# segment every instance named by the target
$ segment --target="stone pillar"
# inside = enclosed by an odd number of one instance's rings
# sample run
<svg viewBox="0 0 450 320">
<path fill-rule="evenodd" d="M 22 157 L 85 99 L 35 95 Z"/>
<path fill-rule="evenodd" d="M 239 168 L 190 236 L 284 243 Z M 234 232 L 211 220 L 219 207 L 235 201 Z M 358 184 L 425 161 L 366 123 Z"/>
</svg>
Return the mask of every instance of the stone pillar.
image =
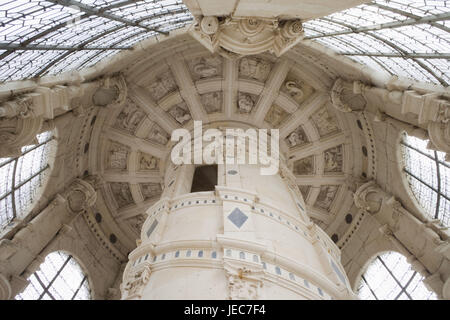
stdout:
<svg viewBox="0 0 450 320">
<path fill-rule="evenodd" d="M 38 269 L 45 257 L 39 255 L 59 233 L 67 229 L 73 219 L 95 203 L 97 195 L 95 190 L 90 183 L 80 179 L 76 179 L 69 187 L 67 191 L 62 195 L 58 194 L 55 198 L 43 211 L 17 232 L 11 240 L 7 239 L 0 240 L 0 300 L 9 295 L 11 299 L 18 293 L 22 291 L 28 284 L 27 277 Z"/>
<path fill-rule="evenodd" d="M 166 166 L 165 187 L 162 198 L 147 211 L 147 218 L 142 229 L 138 247 L 129 256 L 129 261 L 124 271 L 121 289 L 123 299 L 350 299 L 354 297 L 340 260 L 340 251 L 327 234 L 311 222 L 305 210 L 306 206 L 300 192 L 292 180 L 292 175 L 282 162 L 278 175 L 260 175 L 260 165 L 238 164 L 218 164 L 218 184 L 213 191 L 189 193 L 193 178 L 194 165 L 174 165 L 169 161 Z"/>
</svg>

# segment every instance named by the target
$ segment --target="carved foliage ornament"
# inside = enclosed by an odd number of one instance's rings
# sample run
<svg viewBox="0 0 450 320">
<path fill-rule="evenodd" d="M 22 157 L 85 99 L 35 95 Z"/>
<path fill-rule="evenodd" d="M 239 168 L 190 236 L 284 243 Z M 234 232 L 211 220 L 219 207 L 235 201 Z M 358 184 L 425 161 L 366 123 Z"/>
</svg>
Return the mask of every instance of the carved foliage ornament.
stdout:
<svg viewBox="0 0 450 320">
<path fill-rule="evenodd" d="M 257 54 L 268 51 L 279 57 L 303 38 L 304 33 L 302 24 L 300 20 L 290 20 L 268 19 L 249 17 L 221 17 L 207 16 L 198 19 L 198 23 L 193 26 L 190 31 L 193 36 L 212 52 L 220 51 L 231 52 L 240 55 L 246 55 Z"/>
</svg>

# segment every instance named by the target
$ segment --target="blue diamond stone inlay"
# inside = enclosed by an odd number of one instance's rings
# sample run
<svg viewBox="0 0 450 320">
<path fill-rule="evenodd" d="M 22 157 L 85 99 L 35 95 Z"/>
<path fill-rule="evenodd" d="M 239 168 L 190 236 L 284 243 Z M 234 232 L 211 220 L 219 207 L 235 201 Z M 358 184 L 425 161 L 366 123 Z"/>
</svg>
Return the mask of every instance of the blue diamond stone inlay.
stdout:
<svg viewBox="0 0 450 320">
<path fill-rule="evenodd" d="M 240 209 L 236 208 L 228 215 L 228 219 L 235 225 L 239 228 L 245 223 L 248 218 Z"/>
</svg>

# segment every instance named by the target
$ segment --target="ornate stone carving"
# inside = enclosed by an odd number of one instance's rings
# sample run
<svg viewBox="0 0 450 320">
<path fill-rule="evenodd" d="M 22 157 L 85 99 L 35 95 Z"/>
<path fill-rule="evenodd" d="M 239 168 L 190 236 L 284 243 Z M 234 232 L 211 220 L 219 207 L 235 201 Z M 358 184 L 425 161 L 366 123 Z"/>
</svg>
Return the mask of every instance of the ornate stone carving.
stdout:
<svg viewBox="0 0 450 320">
<path fill-rule="evenodd" d="M 141 183 L 140 185 L 142 194 L 144 198 L 144 200 L 155 198 L 161 195 L 162 191 L 161 187 L 159 183 Z"/>
<path fill-rule="evenodd" d="M 108 162 L 109 168 L 114 169 L 118 169 L 123 170 L 127 169 L 127 162 L 128 158 L 129 150 L 128 148 L 118 143 L 114 142 L 113 141 L 109 150 L 108 157 Z"/>
<path fill-rule="evenodd" d="M 7 118 L 0 119 L 0 157 L 13 157 L 21 155 L 21 147 L 37 143 L 36 136 L 41 130 L 43 123 L 43 117 L 36 117 L 20 118 L 16 117 L 11 119 Z"/>
<path fill-rule="evenodd" d="M 324 173 L 342 172 L 343 166 L 343 149 L 341 145 L 336 147 L 328 149 L 324 153 Z"/>
<path fill-rule="evenodd" d="M 197 18 L 197 23 L 192 26 L 190 30 L 191 34 L 205 46 L 210 52 L 215 52 L 221 49 L 241 55 L 247 55 L 256 54 L 267 51 L 279 56 L 288 50 L 302 39 L 304 34 L 302 24 L 300 20 L 288 20 L 248 17 L 219 17 L 207 16 Z"/>
<path fill-rule="evenodd" d="M 366 107 L 367 101 L 361 93 L 362 92 L 361 85 L 358 81 L 353 83 L 345 81 L 339 77 L 335 82 L 331 90 L 331 98 L 333 106 L 340 111 L 343 112 L 362 111 Z"/>
<path fill-rule="evenodd" d="M 168 113 L 179 123 L 183 125 L 191 119 L 191 116 L 188 108 L 186 103 L 182 101 L 182 103 L 175 105 L 169 109 Z"/>
<path fill-rule="evenodd" d="M 306 135 L 302 127 L 300 125 L 299 127 L 289 134 L 285 139 L 285 140 L 289 147 L 294 147 L 303 145 L 309 142 Z"/>
<path fill-rule="evenodd" d="M 158 124 L 154 123 L 151 128 L 149 133 L 147 137 L 148 140 L 164 145 L 166 145 L 168 142 L 170 138 L 169 134 L 164 131 Z"/>
<path fill-rule="evenodd" d="M 282 108 L 276 105 L 273 105 L 270 109 L 266 115 L 264 120 L 269 123 L 275 128 L 280 126 L 280 124 L 284 122 L 290 114 L 287 112 Z"/>
<path fill-rule="evenodd" d="M 146 215 L 144 215 L 140 214 L 128 219 L 127 220 L 132 229 L 134 230 L 137 235 L 140 235 L 142 228 L 143 225 L 146 219 Z"/>
<path fill-rule="evenodd" d="M 320 137 L 324 137 L 325 136 L 330 135 L 339 131 L 339 128 L 334 117 L 331 116 L 325 106 L 318 111 L 311 116 L 311 118 L 315 126 L 319 133 Z"/>
<path fill-rule="evenodd" d="M 205 57 L 197 58 L 193 60 L 188 64 L 192 74 L 194 80 L 197 80 L 209 78 L 221 76 L 222 70 L 222 58 L 218 56 L 212 56 L 210 57 Z"/>
<path fill-rule="evenodd" d="M 224 266 L 226 273 L 228 282 L 229 294 L 229 300 L 254 300 L 258 299 L 259 295 L 259 290 L 263 285 L 262 279 L 263 275 L 263 271 L 259 269 L 242 266 L 225 262 Z"/>
<path fill-rule="evenodd" d="M 164 97 L 165 96 L 169 93 L 177 90 L 177 86 L 175 81 L 170 71 L 166 71 L 158 76 L 154 81 L 148 88 L 154 100 L 157 101 Z"/>
<path fill-rule="evenodd" d="M 127 85 L 125 79 L 122 74 L 112 77 L 107 77 L 101 81 L 100 88 L 96 90 L 92 97 L 92 101 L 94 105 L 101 106 L 108 106 L 114 108 L 118 107 L 122 107 L 125 102 L 127 97 L 128 91 Z"/>
<path fill-rule="evenodd" d="M 150 266 L 147 265 L 142 268 L 136 271 L 124 281 L 123 292 L 123 299 L 139 299 L 145 286 L 148 282 L 150 278 L 151 272 Z"/>
<path fill-rule="evenodd" d="M 253 79 L 262 82 L 266 80 L 269 74 L 272 67 L 272 63 L 258 57 L 245 57 L 240 59 L 239 66 L 239 76 L 245 78 Z"/>
<path fill-rule="evenodd" d="M 314 173 L 314 155 L 309 157 L 297 160 L 294 163 L 293 171 L 295 175 L 309 175 Z"/>
<path fill-rule="evenodd" d="M 238 111 L 242 113 L 250 113 L 252 110 L 255 104 L 255 99 L 252 95 L 244 93 L 239 92 L 238 101 Z"/>
<path fill-rule="evenodd" d="M 384 191 L 377 185 L 375 181 L 372 180 L 360 186 L 354 194 L 354 202 L 356 206 L 366 212 L 371 214 L 375 214 L 379 213 L 384 203 L 392 208 L 398 208 L 402 205 L 397 201 L 390 195 Z"/>
<path fill-rule="evenodd" d="M 126 104 L 124 108 L 120 113 L 117 118 L 114 126 L 133 135 L 138 126 L 145 117 L 145 113 L 131 100 L 127 98 Z"/>
<path fill-rule="evenodd" d="M 67 200 L 66 205 L 68 209 L 71 213 L 76 214 L 88 209 L 90 207 L 94 205 L 97 199 L 97 194 L 93 186 L 89 182 L 79 179 L 75 179 L 75 181 L 70 185 L 65 197 Z"/>
<path fill-rule="evenodd" d="M 223 101 L 222 92 L 217 91 L 219 92 L 213 92 L 204 94 L 199 97 L 201 97 L 201 101 L 207 113 L 210 114 L 218 112 L 221 112 L 222 108 L 222 103 Z"/>
<path fill-rule="evenodd" d="M 113 182 L 115 183 L 110 183 L 110 188 L 119 208 L 126 206 L 130 204 L 134 203 L 130 189 L 128 183 L 118 182 Z"/>
<path fill-rule="evenodd" d="M 339 186 L 331 185 L 327 185 L 325 186 L 321 186 L 320 191 L 315 203 L 315 206 L 322 209 L 327 210 L 329 209 L 336 195 L 339 188 Z"/>
<path fill-rule="evenodd" d="M 159 169 L 159 159 L 151 155 L 144 153 L 140 153 L 139 162 L 140 166 L 140 170 L 155 170 Z"/>
</svg>

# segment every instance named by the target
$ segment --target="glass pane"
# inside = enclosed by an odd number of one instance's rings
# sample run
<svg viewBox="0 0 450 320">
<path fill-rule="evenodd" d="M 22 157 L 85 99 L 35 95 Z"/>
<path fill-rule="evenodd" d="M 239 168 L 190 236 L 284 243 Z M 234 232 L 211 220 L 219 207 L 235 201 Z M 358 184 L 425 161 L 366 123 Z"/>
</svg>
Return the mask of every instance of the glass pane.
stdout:
<svg viewBox="0 0 450 320">
<path fill-rule="evenodd" d="M 373 295 L 370 292 L 369 287 L 374 291 L 377 298 L 381 300 L 406 299 L 410 299 L 409 294 L 412 299 L 436 299 L 436 295 L 425 287 L 423 283 L 423 277 L 418 273 L 414 271 L 403 255 L 395 252 L 388 252 L 375 258 L 369 266 L 363 276 L 366 281 L 362 279 L 358 290 L 358 294 L 361 299 L 374 299 Z"/>
<path fill-rule="evenodd" d="M 84 273 L 76 260 L 63 252 L 59 251 L 49 254 L 36 273 L 42 283 L 41 285 L 34 273 L 29 279 L 30 285 L 20 294 L 16 296 L 16 299 L 38 299 L 40 295 L 44 292 L 44 285 L 48 290 L 48 294 L 43 295 L 42 299 L 69 300 L 73 298 L 79 287 L 80 289 L 75 298 L 79 300 L 83 300 L 90 299 L 90 289 Z"/>
</svg>

